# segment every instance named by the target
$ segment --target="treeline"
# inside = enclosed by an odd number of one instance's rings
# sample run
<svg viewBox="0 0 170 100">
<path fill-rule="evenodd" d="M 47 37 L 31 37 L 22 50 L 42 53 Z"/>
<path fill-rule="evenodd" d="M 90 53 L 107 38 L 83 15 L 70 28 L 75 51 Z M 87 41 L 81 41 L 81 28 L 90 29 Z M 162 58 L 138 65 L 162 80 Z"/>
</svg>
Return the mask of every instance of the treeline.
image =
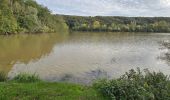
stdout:
<svg viewBox="0 0 170 100">
<path fill-rule="evenodd" d="M 43 6 L 36 3 L 36 1 L 32 0 L 0 0 L 0 34 L 6 34 L 25 33 L 34 33 L 51 32 L 55 32 L 61 28 L 62 27 L 66 27 L 66 25 L 62 17 L 60 16 L 52 15 L 48 8 L 44 7 Z"/>
<path fill-rule="evenodd" d="M 100 17 L 102 16 L 91 17 L 73 16 L 67 16 L 65 15 L 63 16 L 67 24 L 71 30 L 78 31 L 103 31 L 120 32 L 170 32 L 170 18 L 168 17 Z"/>
</svg>

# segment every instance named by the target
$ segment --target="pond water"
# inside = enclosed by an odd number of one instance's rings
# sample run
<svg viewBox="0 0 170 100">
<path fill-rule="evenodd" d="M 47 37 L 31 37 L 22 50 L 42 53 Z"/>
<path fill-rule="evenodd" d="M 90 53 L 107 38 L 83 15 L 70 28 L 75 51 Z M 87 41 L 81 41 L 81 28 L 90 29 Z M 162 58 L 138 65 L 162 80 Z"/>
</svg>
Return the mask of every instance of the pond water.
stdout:
<svg viewBox="0 0 170 100">
<path fill-rule="evenodd" d="M 167 50 L 162 47 L 161 42 L 166 41 L 170 41 L 170 33 L 102 33 L 74 32 L 67 34 L 61 33 L 30 35 L 20 35 L 4 36 L 0 36 L 0 71 L 6 72 L 10 78 L 11 78 L 20 73 L 35 73 L 39 75 L 41 79 L 49 81 L 63 81 L 88 84 L 94 79 L 107 77 L 110 78 L 116 78 L 123 74 L 127 71 L 133 68 L 149 69 L 153 71 L 161 71 L 166 74 L 170 74 L 170 67 L 166 59 L 159 59 Z"/>
</svg>

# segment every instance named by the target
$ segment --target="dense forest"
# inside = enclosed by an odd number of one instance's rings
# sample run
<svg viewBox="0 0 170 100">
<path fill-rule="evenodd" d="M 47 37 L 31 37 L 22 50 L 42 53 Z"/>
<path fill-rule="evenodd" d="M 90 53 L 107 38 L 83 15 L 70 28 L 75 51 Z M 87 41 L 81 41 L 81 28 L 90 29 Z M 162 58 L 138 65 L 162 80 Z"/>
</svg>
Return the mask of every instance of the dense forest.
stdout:
<svg viewBox="0 0 170 100">
<path fill-rule="evenodd" d="M 117 17 L 111 17 L 107 16 L 103 17 L 99 16 L 94 17 L 90 17 L 74 16 L 69 16 L 63 15 L 64 19 L 65 19 L 67 24 L 71 30 L 78 31 L 102 31 L 119 32 L 170 32 L 170 18 L 168 17 Z"/>
<path fill-rule="evenodd" d="M 0 0 L 0 34 L 5 34 L 26 33 L 45 33 L 56 32 L 62 28 L 67 28 L 67 25 L 68 26 L 70 30 L 77 31 L 99 31 L 120 32 L 170 32 L 170 18 L 168 17 L 117 17 L 106 16 L 104 17 L 100 16 L 90 17 L 75 16 L 59 15 L 53 15 L 48 8 L 38 4 L 35 0 Z"/>
<path fill-rule="evenodd" d="M 43 6 L 36 3 L 36 1 L 32 0 L 0 0 L 0 34 L 6 34 L 25 33 L 34 33 L 55 32 L 62 27 L 66 27 L 66 25 L 64 21 L 61 16 L 52 15 L 48 8 L 44 7 Z"/>
</svg>

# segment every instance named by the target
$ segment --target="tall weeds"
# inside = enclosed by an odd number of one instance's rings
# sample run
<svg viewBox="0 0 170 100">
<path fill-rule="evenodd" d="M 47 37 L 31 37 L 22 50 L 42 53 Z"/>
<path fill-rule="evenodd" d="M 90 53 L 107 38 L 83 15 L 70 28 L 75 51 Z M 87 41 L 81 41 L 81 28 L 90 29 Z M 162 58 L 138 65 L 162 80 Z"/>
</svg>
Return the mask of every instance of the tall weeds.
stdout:
<svg viewBox="0 0 170 100">
<path fill-rule="evenodd" d="M 7 80 L 7 76 L 4 72 L 0 72 L 0 82 L 3 82 Z"/>
<path fill-rule="evenodd" d="M 32 74 L 22 73 L 20 74 L 19 74 L 16 76 L 15 76 L 13 80 L 19 82 L 25 83 L 38 82 L 40 81 L 40 79 L 38 75 L 34 74 L 30 75 Z"/>
</svg>

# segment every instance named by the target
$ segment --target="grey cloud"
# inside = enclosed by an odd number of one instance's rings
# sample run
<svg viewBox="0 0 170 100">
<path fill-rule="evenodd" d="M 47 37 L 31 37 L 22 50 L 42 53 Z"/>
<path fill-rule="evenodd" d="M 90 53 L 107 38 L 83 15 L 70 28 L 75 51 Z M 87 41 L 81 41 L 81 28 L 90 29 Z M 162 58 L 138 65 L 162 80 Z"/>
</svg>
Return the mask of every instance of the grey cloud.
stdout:
<svg viewBox="0 0 170 100">
<path fill-rule="evenodd" d="M 40 3 L 44 5 L 49 7 L 54 13 L 65 14 L 77 15 L 92 16 L 100 15 L 105 16 L 109 15 L 112 16 L 170 16 L 170 11 L 169 13 L 170 7 L 170 0 L 36 0 Z"/>
</svg>

